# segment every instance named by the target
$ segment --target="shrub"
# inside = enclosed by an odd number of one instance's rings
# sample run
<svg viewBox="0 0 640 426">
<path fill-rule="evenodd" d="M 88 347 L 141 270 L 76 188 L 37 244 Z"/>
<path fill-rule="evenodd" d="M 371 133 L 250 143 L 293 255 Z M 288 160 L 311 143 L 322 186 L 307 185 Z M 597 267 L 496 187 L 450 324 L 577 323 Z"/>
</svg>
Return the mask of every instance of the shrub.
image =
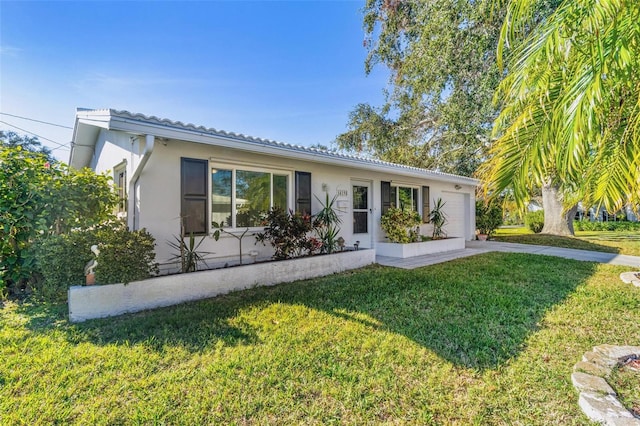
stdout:
<svg viewBox="0 0 640 426">
<path fill-rule="evenodd" d="M 640 231 L 640 222 L 619 221 L 617 222 L 612 221 L 608 222 L 574 221 L 574 229 L 581 231 L 616 231 L 620 232 L 635 231 Z"/>
<path fill-rule="evenodd" d="M 381 226 L 387 235 L 390 242 L 395 243 L 408 243 L 416 241 L 417 234 L 413 229 L 420 224 L 421 220 L 420 216 L 417 212 L 407 209 L 402 209 L 391 207 L 381 218 Z"/>
<path fill-rule="evenodd" d="M 75 228 L 93 226 L 110 218 L 117 199 L 109 177 L 96 174 L 88 169 L 77 170 L 69 168 L 61 163 L 53 161 L 45 154 L 7 145 L 4 140 L 0 139 L 0 209 L 0 220 L 3 225 L 0 229 L 0 294 L 5 286 L 11 291 L 13 287 L 18 287 L 32 279 L 37 270 L 37 266 L 32 245 L 39 236 L 66 233 Z"/>
<path fill-rule="evenodd" d="M 535 233 L 539 233 L 542 231 L 544 224 L 544 213 L 542 209 L 537 211 L 529 212 L 525 215 L 525 224 L 529 229 Z"/>
<path fill-rule="evenodd" d="M 496 199 L 492 199 L 487 202 L 483 200 L 476 200 L 476 227 L 480 234 L 485 234 L 490 236 L 503 222 L 503 210 L 500 204 L 500 201 Z"/>
<path fill-rule="evenodd" d="M 97 234 L 100 253 L 96 270 L 96 281 L 101 284 L 126 283 L 147 278 L 158 273 L 158 266 L 155 262 L 155 254 L 154 250 L 155 240 L 144 228 L 136 231 L 129 231 L 125 225 L 100 229 Z"/>
<path fill-rule="evenodd" d="M 37 266 L 43 278 L 34 285 L 35 292 L 44 299 L 54 301 L 65 300 L 68 285 L 80 285 L 85 282 L 84 267 L 94 256 L 89 247 L 97 244 L 100 252 L 96 269 L 96 281 L 101 284 L 124 283 L 149 277 L 158 271 L 155 262 L 154 239 L 146 230 L 130 231 L 123 225 L 118 223 L 101 226 L 90 230 L 73 231 L 67 234 L 46 236 L 39 241 L 34 249 Z"/>
<path fill-rule="evenodd" d="M 307 235 L 312 230 L 311 217 L 307 215 L 302 215 L 289 210 L 288 212 L 279 207 L 275 207 L 267 213 L 265 219 L 266 225 L 264 232 L 256 234 L 256 243 L 261 242 L 264 246 L 267 240 L 275 249 L 273 259 L 286 259 L 300 256 L 306 254 L 311 254 L 320 247 L 316 239 Z"/>
</svg>

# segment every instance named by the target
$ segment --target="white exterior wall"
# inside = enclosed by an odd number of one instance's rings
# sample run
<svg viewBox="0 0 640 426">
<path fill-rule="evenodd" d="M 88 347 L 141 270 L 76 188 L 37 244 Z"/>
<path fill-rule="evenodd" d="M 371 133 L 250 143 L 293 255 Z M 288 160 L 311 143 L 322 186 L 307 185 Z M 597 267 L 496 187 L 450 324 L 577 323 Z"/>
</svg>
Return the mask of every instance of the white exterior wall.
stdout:
<svg viewBox="0 0 640 426">
<path fill-rule="evenodd" d="M 385 240 L 385 235 L 380 227 L 381 207 L 381 181 L 391 181 L 392 185 L 430 186 L 430 204 L 440 197 L 447 201 L 447 193 L 465 194 L 466 223 L 464 227 L 466 235 L 456 235 L 471 240 L 475 233 L 475 186 L 462 184 L 458 190 L 455 184 L 349 167 L 335 166 L 307 161 L 301 161 L 209 145 L 181 141 L 156 139 L 154 150 L 140 176 L 140 190 L 136 197 L 139 207 L 139 217 L 136 223 L 148 230 L 156 240 L 156 260 L 164 264 L 172 255 L 172 250 L 167 243 L 180 233 L 180 157 L 209 160 L 210 169 L 219 162 L 235 167 L 247 166 L 288 171 L 292 175 L 289 184 L 289 207 L 294 208 L 295 171 L 311 172 L 312 193 L 324 201 L 324 187 L 332 198 L 338 190 L 346 190 L 348 195 L 338 198 L 338 206 L 344 208 L 340 234 L 351 247 L 359 239 L 361 247 L 375 247 L 376 242 Z M 95 167 L 98 172 L 112 169 L 125 158 L 127 162 L 127 176 L 131 177 L 144 149 L 144 135 L 132 142 L 129 135 L 123 132 L 102 131 L 97 145 Z M 371 183 L 371 214 L 368 240 L 363 240 L 360 234 L 353 235 L 351 187 L 353 179 Z M 223 234 L 218 242 L 208 235 L 200 247 L 201 251 L 215 253 L 209 266 L 238 263 L 238 239 Z M 248 232 L 243 244 L 244 262 L 251 262 L 251 258 L 246 255 L 250 250 L 258 250 L 258 259 L 271 257 L 272 247 L 256 244 L 252 234 L 262 229 Z M 132 225 L 132 204 L 133 194 L 129 194 L 129 225 Z M 320 207 L 319 201 L 312 197 L 312 212 L 317 212 Z M 430 235 L 431 225 L 422 225 L 422 234 Z"/>
</svg>

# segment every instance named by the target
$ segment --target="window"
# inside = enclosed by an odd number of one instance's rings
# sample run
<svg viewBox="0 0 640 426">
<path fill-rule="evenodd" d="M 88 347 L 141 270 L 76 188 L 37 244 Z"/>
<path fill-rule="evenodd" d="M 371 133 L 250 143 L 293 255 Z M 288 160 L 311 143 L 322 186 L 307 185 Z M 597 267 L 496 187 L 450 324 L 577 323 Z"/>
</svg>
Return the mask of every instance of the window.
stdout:
<svg viewBox="0 0 640 426">
<path fill-rule="evenodd" d="M 290 176 L 288 173 L 259 170 L 236 169 L 232 168 L 224 168 L 222 169 L 213 169 L 211 173 L 211 221 L 227 227 L 256 227 L 261 226 L 261 215 L 274 207 L 288 208 L 289 180 Z"/>
<path fill-rule="evenodd" d="M 126 216 L 127 210 L 127 186 L 126 165 L 126 161 L 123 162 L 114 167 L 114 181 L 116 189 L 118 196 L 118 204 L 116 210 L 116 214 L 120 217 Z"/>
<path fill-rule="evenodd" d="M 391 186 L 390 190 L 391 192 L 390 196 L 391 204 L 394 207 L 402 209 L 409 209 L 414 211 L 418 211 L 418 188 L 407 187 L 399 186 Z"/>
</svg>

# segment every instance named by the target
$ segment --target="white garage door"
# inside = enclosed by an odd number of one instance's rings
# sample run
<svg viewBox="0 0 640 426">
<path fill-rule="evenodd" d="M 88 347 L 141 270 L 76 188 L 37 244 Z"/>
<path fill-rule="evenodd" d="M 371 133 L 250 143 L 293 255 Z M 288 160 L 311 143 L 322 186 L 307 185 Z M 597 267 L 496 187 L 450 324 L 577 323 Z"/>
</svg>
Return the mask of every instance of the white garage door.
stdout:
<svg viewBox="0 0 640 426">
<path fill-rule="evenodd" d="M 446 203 L 443 209 L 447 218 L 447 222 L 443 228 L 448 237 L 466 237 L 466 229 L 465 225 L 466 221 L 465 194 L 449 192 L 443 192 L 442 199 Z"/>
</svg>

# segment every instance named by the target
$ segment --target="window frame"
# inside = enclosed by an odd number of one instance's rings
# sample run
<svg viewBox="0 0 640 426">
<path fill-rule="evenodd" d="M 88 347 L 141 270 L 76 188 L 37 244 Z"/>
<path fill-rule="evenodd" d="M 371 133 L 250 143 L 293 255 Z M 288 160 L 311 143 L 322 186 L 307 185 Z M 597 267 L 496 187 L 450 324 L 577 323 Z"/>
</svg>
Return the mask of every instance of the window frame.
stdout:
<svg viewBox="0 0 640 426">
<path fill-rule="evenodd" d="M 416 212 L 422 215 L 422 186 L 418 185 L 391 182 L 389 189 L 390 193 L 390 206 L 395 208 L 399 208 L 399 201 L 400 193 L 399 188 L 404 188 L 411 189 L 412 199 L 412 204 L 411 206 L 413 211 L 414 204 L 416 207 Z M 395 190 L 396 199 L 392 199 L 391 196 Z M 414 194 L 418 197 L 414 199 Z"/>
<path fill-rule="evenodd" d="M 119 200 L 116 208 L 116 212 L 117 217 L 122 218 L 126 218 L 128 215 L 128 182 L 127 163 L 126 159 L 125 159 L 113 167 L 113 180 Z M 123 175 L 123 186 L 118 186 L 120 175 Z"/>
<path fill-rule="evenodd" d="M 286 204 L 285 208 L 288 210 L 292 208 L 293 202 L 293 188 L 292 186 L 294 173 L 293 170 L 275 167 L 265 167 L 260 165 L 237 163 L 213 162 L 209 161 L 209 188 L 208 195 L 209 201 L 208 205 L 210 234 L 213 230 L 212 222 L 213 220 L 213 191 L 212 178 L 214 171 L 221 170 L 231 170 L 231 212 L 232 222 L 231 226 L 225 225 L 224 228 L 231 232 L 247 229 L 252 230 L 262 230 L 263 226 L 237 226 L 237 209 L 236 205 L 237 193 L 237 188 L 236 184 L 237 176 L 237 171 L 257 172 L 270 174 L 270 208 L 273 208 L 274 194 L 274 175 L 285 176 L 287 185 Z"/>
</svg>

